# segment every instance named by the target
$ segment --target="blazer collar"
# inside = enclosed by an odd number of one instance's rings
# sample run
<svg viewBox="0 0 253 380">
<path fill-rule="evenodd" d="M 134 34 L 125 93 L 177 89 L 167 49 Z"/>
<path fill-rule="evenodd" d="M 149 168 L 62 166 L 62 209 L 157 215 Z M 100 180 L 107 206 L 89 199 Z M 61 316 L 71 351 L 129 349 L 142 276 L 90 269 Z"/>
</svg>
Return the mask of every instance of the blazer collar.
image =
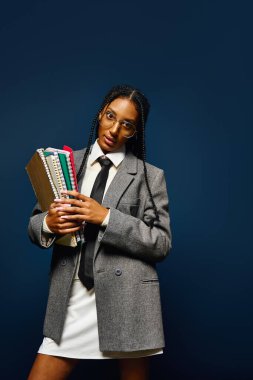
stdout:
<svg viewBox="0 0 253 380">
<path fill-rule="evenodd" d="M 118 204 L 121 197 L 127 188 L 134 179 L 137 172 L 138 166 L 138 159 L 131 151 L 127 151 L 125 157 L 122 162 L 117 171 L 117 172 L 108 188 L 103 200 L 102 204 L 106 207 L 112 207 L 116 208 Z M 75 161 L 77 173 L 81 165 L 82 159 L 87 148 L 75 152 Z M 79 181 L 79 190 L 81 187 L 84 176 L 85 171 L 87 166 L 85 166 L 82 173 L 81 177 Z"/>
<path fill-rule="evenodd" d="M 138 163 L 137 158 L 131 151 L 127 151 L 124 159 L 119 167 L 119 171 L 122 167 L 125 172 L 126 172 L 130 174 L 136 174 L 137 172 L 137 165 Z M 75 157 L 75 161 L 76 171 L 78 172 L 79 169 L 81 165 L 82 160 L 86 150 L 86 148 L 83 149 L 78 151 L 74 152 Z M 86 161 L 86 165 L 83 169 L 80 181 L 82 180 L 86 169 L 87 163 Z"/>
<path fill-rule="evenodd" d="M 121 166 L 123 169 L 121 170 L 125 170 L 127 173 L 132 174 L 136 174 L 137 172 L 137 165 L 138 163 L 137 158 L 131 151 L 127 151 L 124 160 L 123 159 L 122 164 L 119 168 L 120 171 Z"/>
<path fill-rule="evenodd" d="M 125 157 L 118 169 L 118 170 L 109 186 L 107 191 L 104 196 L 102 204 L 106 207 L 112 207 L 116 208 L 118 204 L 120 199 L 130 184 L 130 183 L 134 181 L 137 170 L 137 158 L 132 152 L 128 152 Z"/>
</svg>

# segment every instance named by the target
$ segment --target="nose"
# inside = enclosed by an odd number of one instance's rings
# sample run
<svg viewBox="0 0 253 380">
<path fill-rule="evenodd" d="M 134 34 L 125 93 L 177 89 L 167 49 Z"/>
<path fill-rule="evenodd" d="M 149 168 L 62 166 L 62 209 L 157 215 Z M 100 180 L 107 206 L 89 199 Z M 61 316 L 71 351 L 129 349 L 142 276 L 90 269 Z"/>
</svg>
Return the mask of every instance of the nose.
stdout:
<svg viewBox="0 0 253 380">
<path fill-rule="evenodd" d="M 118 134 L 120 125 L 119 122 L 120 121 L 115 121 L 115 123 L 111 126 L 110 131 L 110 133 L 114 136 L 116 136 Z"/>
</svg>

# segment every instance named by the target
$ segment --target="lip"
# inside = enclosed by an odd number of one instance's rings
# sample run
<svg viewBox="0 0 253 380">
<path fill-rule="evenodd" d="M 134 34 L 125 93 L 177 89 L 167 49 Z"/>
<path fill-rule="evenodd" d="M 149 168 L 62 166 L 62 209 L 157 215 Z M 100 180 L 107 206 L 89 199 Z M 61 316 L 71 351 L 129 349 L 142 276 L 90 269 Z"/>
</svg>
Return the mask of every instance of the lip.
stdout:
<svg viewBox="0 0 253 380">
<path fill-rule="evenodd" d="M 104 135 L 104 139 L 107 145 L 112 146 L 116 144 L 117 143 Z"/>
</svg>

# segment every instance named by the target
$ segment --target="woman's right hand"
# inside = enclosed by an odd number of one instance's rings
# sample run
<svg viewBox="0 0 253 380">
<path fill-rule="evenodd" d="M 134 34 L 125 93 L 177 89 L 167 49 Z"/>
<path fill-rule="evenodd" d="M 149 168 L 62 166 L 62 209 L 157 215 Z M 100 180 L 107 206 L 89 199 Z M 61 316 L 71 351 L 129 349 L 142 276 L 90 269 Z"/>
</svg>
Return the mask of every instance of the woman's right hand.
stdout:
<svg viewBox="0 0 253 380">
<path fill-rule="evenodd" d="M 81 229 L 83 223 L 79 222 L 70 222 L 65 220 L 60 217 L 66 214 L 65 213 L 61 211 L 58 210 L 59 206 L 59 204 L 55 202 L 54 202 L 52 203 L 51 203 L 45 220 L 47 225 L 52 232 L 56 234 L 63 235 L 75 232 Z"/>
</svg>

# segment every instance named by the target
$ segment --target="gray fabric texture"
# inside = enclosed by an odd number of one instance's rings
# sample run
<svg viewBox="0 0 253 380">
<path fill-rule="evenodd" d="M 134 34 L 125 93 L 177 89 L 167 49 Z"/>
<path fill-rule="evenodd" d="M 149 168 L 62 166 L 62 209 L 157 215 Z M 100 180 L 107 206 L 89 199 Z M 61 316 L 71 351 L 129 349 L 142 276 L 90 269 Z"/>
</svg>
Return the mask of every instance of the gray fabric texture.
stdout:
<svg viewBox="0 0 253 380">
<path fill-rule="evenodd" d="M 101 227 L 96 242 L 93 262 L 100 351 L 133 351 L 160 348 L 165 346 L 160 296 L 159 280 L 155 264 L 165 259 L 172 247 L 172 241 L 169 212 L 167 189 L 163 170 L 147 163 L 147 172 L 151 189 L 159 214 L 160 221 L 153 222 L 155 215 L 145 181 L 142 161 L 136 158 L 131 152 L 127 153 L 106 193 L 102 204 L 110 209 L 110 218 L 107 227 Z M 29 236 L 32 242 L 43 249 L 53 248 L 49 277 L 49 293 L 43 329 L 43 334 L 60 344 L 72 282 L 77 262 L 79 248 L 66 247 L 55 244 L 55 236 L 42 233 L 42 225 L 45 214 L 41 212 L 39 204 L 35 204 L 28 228 Z M 85 149 L 74 152 L 77 171 L 80 166 Z M 83 174 L 78 184 L 80 189 L 83 178 Z"/>
</svg>

